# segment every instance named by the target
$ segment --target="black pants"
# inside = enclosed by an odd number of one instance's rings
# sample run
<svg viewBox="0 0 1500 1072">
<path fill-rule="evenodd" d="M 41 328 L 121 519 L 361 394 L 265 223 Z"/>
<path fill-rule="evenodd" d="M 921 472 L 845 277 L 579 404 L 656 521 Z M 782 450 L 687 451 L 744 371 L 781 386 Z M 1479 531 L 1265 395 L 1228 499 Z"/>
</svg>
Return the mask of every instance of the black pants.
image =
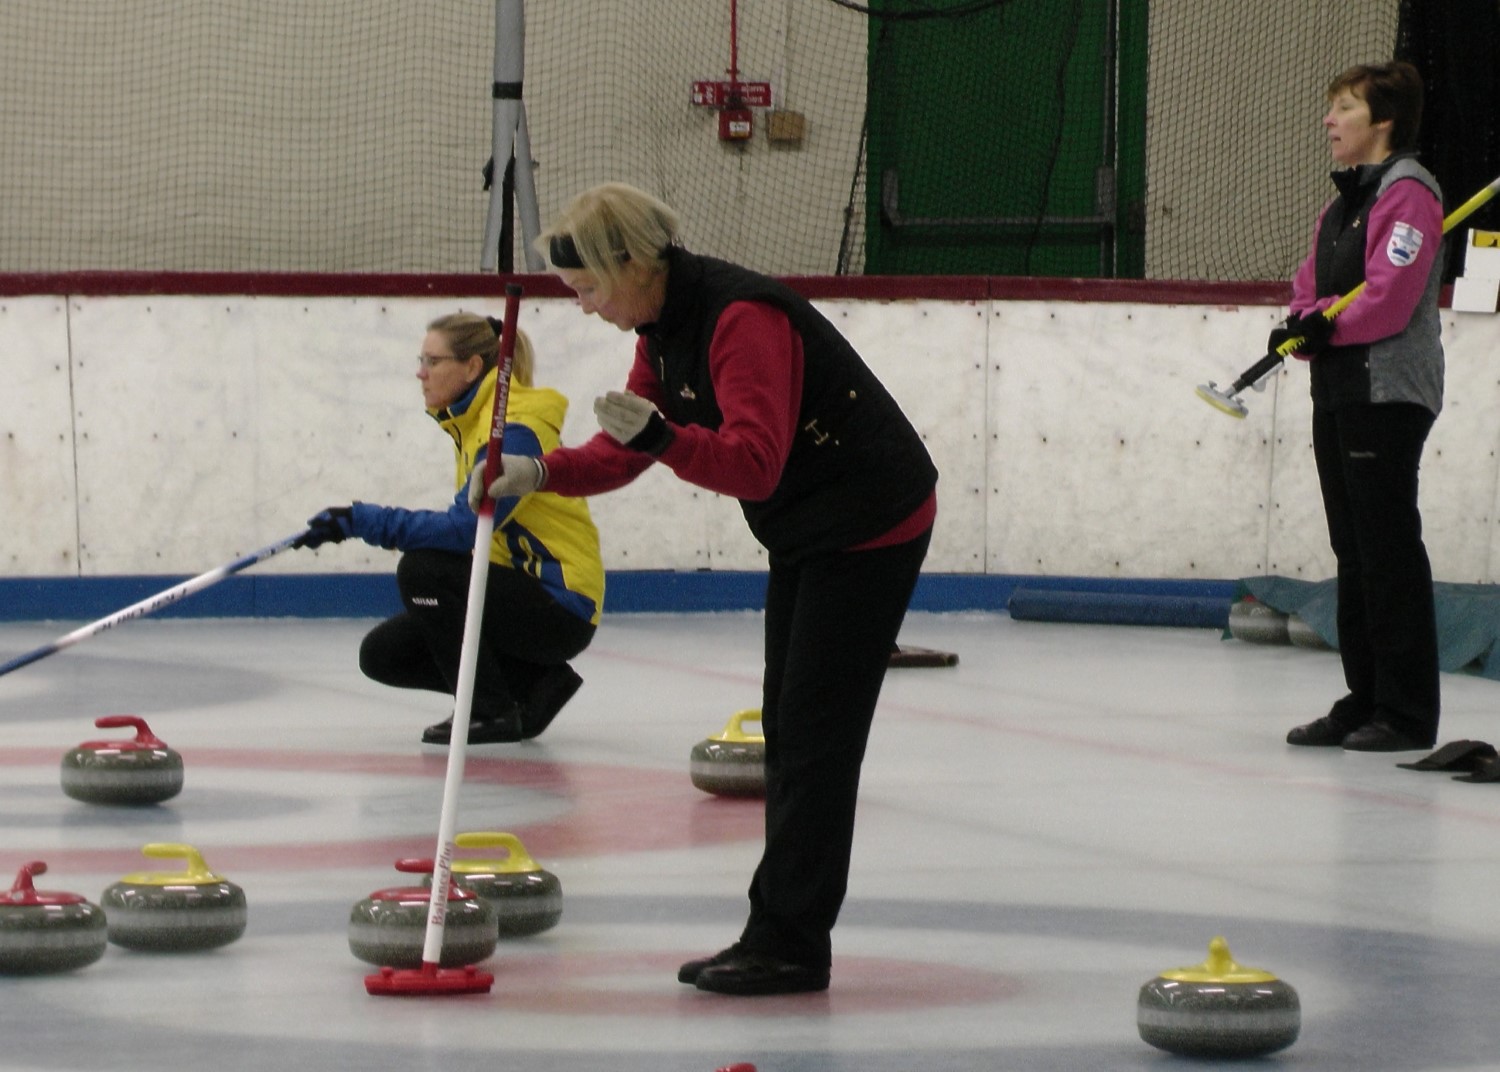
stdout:
<svg viewBox="0 0 1500 1072">
<path fill-rule="evenodd" d="M 398 562 L 397 581 L 405 610 L 369 631 L 361 645 L 358 664 L 366 676 L 384 684 L 453 694 L 456 689 L 466 614 L 471 562 L 469 556 L 429 550 L 408 551 Z M 517 701 L 522 701 L 547 668 L 563 664 L 584 650 L 593 638 L 595 626 L 559 606 L 535 578 L 514 569 L 491 567 L 488 572 L 472 707 L 476 716 L 506 714 Z"/>
<path fill-rule="evenodd" d="M 1338 642 L 1350 698 L 1340 704 L 1340 717 L 1350 721 L 1379 720 L 1420 743 L 1435 741 L 1439 716 L 1439 671 L 1431 568 L 1423 540 L 1418 501 L 1418 471 L 1423 447 L 1435 417 L 1419 405 L 1400 403 L 1350 406 L 1332 410 L 1314 408 L 1313 445 L 1331 544 L 1337 562 Z"/>
<path fill-rule="evenodd" d="M 879 691 L 930 540 L 930 531 L 910 542 L 890 547 L 827 555 L 789 567 L 771 560 L 766 602 L 762 726 L 766 741 L 765 847 L 749 891 L 751 912 L 741 940 L 751 950 L 814 967 L 827 967 L 831 958 L 831 934 L 847 889 L 860 770 Z"/>
</svg>

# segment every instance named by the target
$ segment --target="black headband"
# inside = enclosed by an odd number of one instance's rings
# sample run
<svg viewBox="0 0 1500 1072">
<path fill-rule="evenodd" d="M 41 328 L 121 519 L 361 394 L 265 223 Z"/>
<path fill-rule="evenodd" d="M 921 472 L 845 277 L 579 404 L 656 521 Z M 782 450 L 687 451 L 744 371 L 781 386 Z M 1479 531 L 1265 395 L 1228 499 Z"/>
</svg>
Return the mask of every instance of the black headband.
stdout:
<svg viewBox="0 0 1500 1072">
<path fill-rule="evenodd" d="M 561 234 L 551 238 L 549 245 L 549 258 L 553 267 L 574 270 L 587 269 L 570 234 Z M 616 255 L 617 263 L 624 264 L 631 260 L 629 251 L 621 250 Z"/>
<path fill-rule="evenodd" d="M 504 323 L 502 319 L 495 317 L 488 317 L 484 317 L 498 339 L 503 335 Z"/>
<path fill-rule="evenodd" d="M 549 258 L 554 267 L 575 270 L 585 269 L 585 265 L 577 249 L 572 236 L 568 234 L 562 234 L 551 237 L 549 251 Z"/>
</svg>

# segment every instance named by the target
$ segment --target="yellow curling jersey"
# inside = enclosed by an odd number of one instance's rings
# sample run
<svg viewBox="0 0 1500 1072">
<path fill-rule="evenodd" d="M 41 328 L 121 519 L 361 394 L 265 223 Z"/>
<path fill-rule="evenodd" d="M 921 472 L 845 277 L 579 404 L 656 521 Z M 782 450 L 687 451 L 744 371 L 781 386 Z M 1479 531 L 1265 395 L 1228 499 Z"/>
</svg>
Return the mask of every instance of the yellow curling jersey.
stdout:
<svg viewBox="0 0 1500 1072">
<path fill-rule="evenodd" d="M 490 559 L 493 565 L 525 571 L 541 582 L 558 602 L 579 616 L 597 624 L 602 611 L 605 581 L 598 536 L 586 500 L 539 491 L 519 498 L 510 497 L 496 501 Z M 449 513 L 467 512 L 477 526 L 477 517 L 468 509 L 467 490 L 472 470 L 486 459 L 498 370 L 492 369 L 464 396 L 448 408 L 428 411 L 455 441 L 455 485 L 457 494 Z M 503 453 L 538 456 L 558 447 L 568 402 L 562 394 L 550 388 L 527 387 L 512 379 L 507 402 Z M 468 548 L 472 549 L 474 529 L 470 527 Z"/>
</svg>

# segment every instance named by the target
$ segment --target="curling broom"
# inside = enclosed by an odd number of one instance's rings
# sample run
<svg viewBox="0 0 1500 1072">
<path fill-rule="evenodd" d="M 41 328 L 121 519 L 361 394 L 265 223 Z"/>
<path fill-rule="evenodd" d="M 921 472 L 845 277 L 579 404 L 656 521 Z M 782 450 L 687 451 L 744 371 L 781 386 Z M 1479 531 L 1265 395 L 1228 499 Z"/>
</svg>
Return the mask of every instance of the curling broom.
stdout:
<svg viewBox="0 0 1500 1072">
<path fill-rule="evenodd" d="M 396 996 L 452 995 L 490 992 L 494 976 L 471 965 L 446 969 L 440 967 L 447 903 L 451 884 L 458 794 L 463 778 L 468 735 L 494 519 L 494 503 L 486 493 L 479 507 L 448 757 L 421 966 L 415 969 L 384 968 L 364 979 L 369 995 Z M 521 287 L 508 283 L 490 436 L 485 462 L 484 485 L 486 489 L 503 473 L 501 458 Z"/>
</svg>

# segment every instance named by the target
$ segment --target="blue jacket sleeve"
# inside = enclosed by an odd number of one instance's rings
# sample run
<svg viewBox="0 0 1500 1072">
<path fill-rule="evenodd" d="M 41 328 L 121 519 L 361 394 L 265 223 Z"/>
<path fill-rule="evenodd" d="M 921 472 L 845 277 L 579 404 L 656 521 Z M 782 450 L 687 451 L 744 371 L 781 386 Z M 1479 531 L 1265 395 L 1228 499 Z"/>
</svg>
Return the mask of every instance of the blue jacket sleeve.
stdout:
<svg viewBox="0 0 1500 1072">
<path fill-rule="evenodd" d="M 478 517 L 468 505 L 467 485 L 466 481 L 459 489 L 445 511 L 417 510 L 359 502 L 352 503 L 352 534 L 372 545 L 401 551 L 428 549 L 468 554 L 473 550 Z M 502 450 L 506 453 L 539 456 L 542 452 L 535 433 L 525 425 L 507 424 Z M 500 526 L 513 514 L 519 503 L 518 496 L 495 501 L 495 527 Z M 475 466 L 484 465 L 486 451 L 481 450 Z"/>
</svg>

